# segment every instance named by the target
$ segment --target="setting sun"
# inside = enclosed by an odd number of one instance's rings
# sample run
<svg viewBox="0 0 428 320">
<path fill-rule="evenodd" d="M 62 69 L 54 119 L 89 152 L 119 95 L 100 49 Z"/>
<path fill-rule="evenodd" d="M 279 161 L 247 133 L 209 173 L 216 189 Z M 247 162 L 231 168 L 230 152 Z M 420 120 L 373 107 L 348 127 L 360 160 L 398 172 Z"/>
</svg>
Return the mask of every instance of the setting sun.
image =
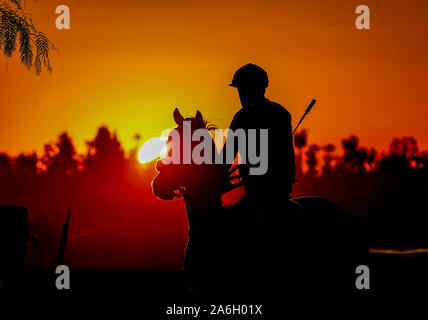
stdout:
<svg viewBox="0 0 428 320">
<path fill-rule="evenodd" d="M 166 152 L 166 147 L 165 143 L 167 139 L 163 137 L 156 137 L 146 141 L 140 149 L 138 155 L 138 161 L 141 163 L 145 163 L 153 160 L 165 154 Z"/>
</svg>

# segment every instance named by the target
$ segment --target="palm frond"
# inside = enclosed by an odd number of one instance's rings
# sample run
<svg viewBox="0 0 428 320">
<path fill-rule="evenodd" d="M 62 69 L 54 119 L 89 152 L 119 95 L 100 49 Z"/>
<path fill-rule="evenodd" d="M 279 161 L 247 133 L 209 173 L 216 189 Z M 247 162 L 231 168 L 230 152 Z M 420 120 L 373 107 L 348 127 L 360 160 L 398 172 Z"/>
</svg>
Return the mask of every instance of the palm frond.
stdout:
<svg viewBox="0 0 428 320">
<path fill-rule="evenodd" d="M 22 1 L 20 0 L 6 0 L 13 4 L 19 9 L 22 10 Z"/>
<path fill-rule="evenodd" d="M 21 63 L 29 70 L 31 69 L 32 65 L 33 55 L 32 48 L 30 31 L 28 28 L 21 24 L 19 27 L 19 40 L 20 48 L 19 48 Z"/>
<path fill-rule="evenodd" d="M 53 47 L 48 39 L 44 33 L 39 33 L 36 37 L 35 41 L 36 49 L 35 69 L 37 74 L 40 74 L 41 70 L 42 63 L 50 73 L 52 70 L 50 63 L 49 54 L 51 50 Z"/>
<path fill-rule="evenodd" d="M 22 9 L 22 0 L 0 0 L 0 51 L 9 59 L 19 47 L 20 62 L 28 69 L 34 68 L 37 75 L 39 76 L 44 66 L 50 73 L 52 69 L 50 61 L 50 54 L 52 50 L 56 50 L 56 48 L 43 32 L 39 32 L 34 26 L 31 18 L 24 13 Z"/>
<path fill-rule="evenodd" d="M 6 57 L 11 57 L 16 48 L 16 42 L 18 31 L 18 19 L 16 14 L 12 11 L 7 9 L 0 15 L 0 27 L 2 50 Z"/>
</svg>

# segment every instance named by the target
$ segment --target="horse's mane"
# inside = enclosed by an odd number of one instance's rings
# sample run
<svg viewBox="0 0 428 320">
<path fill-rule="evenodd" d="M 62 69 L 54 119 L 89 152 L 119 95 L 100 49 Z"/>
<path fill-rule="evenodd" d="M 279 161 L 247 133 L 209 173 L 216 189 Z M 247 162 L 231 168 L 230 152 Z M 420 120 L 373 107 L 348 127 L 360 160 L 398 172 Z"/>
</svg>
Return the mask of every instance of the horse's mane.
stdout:
<svg viewBox="0 0 428 320">
<path fill-rule="evenodd" d="M 211 131 L 217 129 L 217 126 L 209 121 L 208 120 L 204 120 L 205 129 L 208 129 L 206 130 Z"/>
</svg>

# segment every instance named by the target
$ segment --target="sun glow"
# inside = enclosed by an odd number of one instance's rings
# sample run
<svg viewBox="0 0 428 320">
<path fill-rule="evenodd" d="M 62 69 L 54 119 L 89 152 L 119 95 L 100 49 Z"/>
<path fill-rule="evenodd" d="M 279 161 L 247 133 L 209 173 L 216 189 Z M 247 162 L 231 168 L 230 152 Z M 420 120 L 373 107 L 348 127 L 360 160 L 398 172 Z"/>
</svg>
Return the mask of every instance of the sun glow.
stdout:
<svg viewBox="0 0 428 320">
<path fill-rule="evenodd" d="M 153 160 L 166 154 L 166 144 L 167 138 L 161 137 L 157 137 L 150 139 L 143 144 L 138 153 L 138 161 L 141 163 L 146 163 Z"/>
</svg>

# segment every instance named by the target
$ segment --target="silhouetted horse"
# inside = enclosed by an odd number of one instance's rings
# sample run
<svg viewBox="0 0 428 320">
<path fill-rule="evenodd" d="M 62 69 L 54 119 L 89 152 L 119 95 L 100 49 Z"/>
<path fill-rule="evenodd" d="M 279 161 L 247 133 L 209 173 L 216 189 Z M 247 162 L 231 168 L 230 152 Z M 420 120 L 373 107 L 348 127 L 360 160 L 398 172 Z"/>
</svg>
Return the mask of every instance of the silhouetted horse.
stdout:
<svg viewBox="0 0 428 320">
<path fill-rule="evenodd" d="M 298 291 L 305 293 L 312 291 L 350 290 L 354 288 L 356 265 L 365 264 L 367 249 L 359 224 L 342 208 L 329 199 L 323 198 L 301 198 L 283 201 L 283 207 L 275 210 L 285 211 L 272 221 L 266 222 L 252 207 L 249 201 L 244 200 L 231 207 L 222 207 L 220 199 L 222 193 L 234 187 L 229 184 L 230 179 L 223 165 L 190 163 L 168 164 L 158 161 L 156 168 L 158 172 L 152 184 L 154 194 L 163 200 L 171 200 L 175 197 L 184 196 L 189 224 L 189 239 L 185 254 L 184 270 L 189 286 L 194 293 L 206 296 L 266 295 L 270 293 L 276 294 L 276 289 Z M 179 145 L 174 145 L 174 139 L 170 138 L 167 144 L 170 155 L 174 148 L 180 148 L 180 156 L 183 161 L 183 121 L 190 121 L 192 131 L 199 129 L 211 130 L 199 111 L 194 117 L 184 119 L 177 108 L 174 112 L 174 119 L 178 126 L 176 130 L 180 135 Z M 216 152 L 214 141 L 210 139 L 212 143 L 212 155 Z M 190 151 L 194 149 L 197 143 L 192 141 Z"/>
</svg>

